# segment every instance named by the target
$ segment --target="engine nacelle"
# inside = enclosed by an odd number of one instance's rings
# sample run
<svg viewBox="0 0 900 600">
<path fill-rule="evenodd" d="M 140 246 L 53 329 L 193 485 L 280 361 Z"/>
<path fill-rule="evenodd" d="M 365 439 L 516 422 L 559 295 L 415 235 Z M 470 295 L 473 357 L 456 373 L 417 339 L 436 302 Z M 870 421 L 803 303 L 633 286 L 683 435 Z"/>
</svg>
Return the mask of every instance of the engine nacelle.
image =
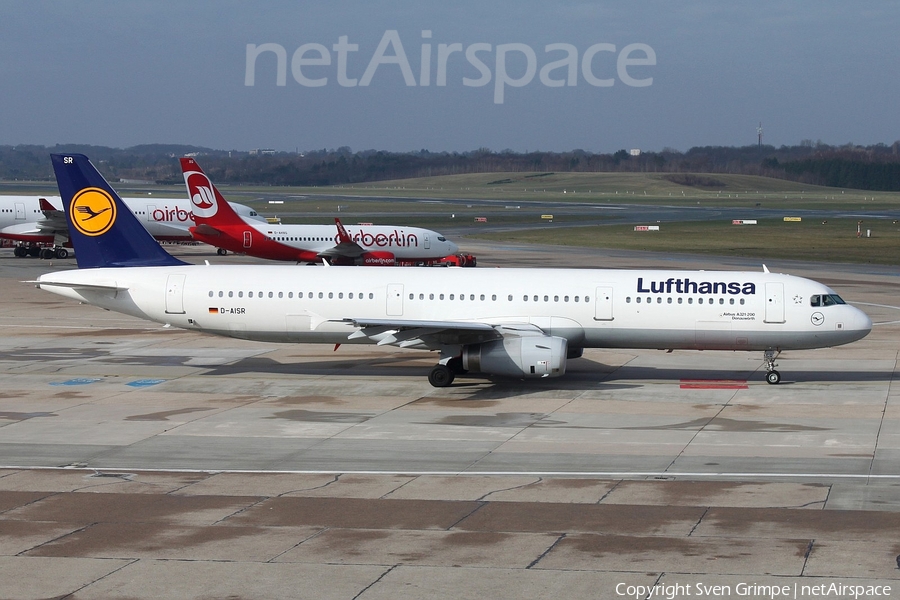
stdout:
<svg viewBox="0 0 900 600">
<path fill-rule="evenodd" d="M 367 266 L 395 266 L 396 262 L 394 253 L 383 251 L 373 251 L 371 252 L 366 252 L 360 256 L 360 263 Z"/>
<path fill-rule="evenodd" d="M 527 337 L 510 337 L 500 340 L 465 346 L 462 353 L 463 368 L 469 371 L 512 377 L 536 378 L 561 376 L 565 373 L 567 349 L 567 342 L 566 338 L 546 336 L 529 336 Z"/>
</svg>

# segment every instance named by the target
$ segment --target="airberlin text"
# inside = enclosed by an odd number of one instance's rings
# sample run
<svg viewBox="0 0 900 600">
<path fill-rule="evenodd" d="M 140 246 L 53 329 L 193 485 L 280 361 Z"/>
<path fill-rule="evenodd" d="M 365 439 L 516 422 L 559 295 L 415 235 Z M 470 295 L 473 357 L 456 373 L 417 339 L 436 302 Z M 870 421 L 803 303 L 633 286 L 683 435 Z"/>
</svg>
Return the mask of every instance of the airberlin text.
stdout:
<svg viewBox="0 0 900 600">
<path fill-rule="evenodd" d="M 580 79 L 594 87 L 611 87 L 618 81 L 630 87 L 648 87 L 654 82 L 647 68 L 657 65 L 656 52 L 646 43 L 631 43 L 620 49 L 613 43 L 595 43 L 580 51 L 574 44 L 552 43 L 544 47 L 544 59 L 540 61 L 533 47 L 523 43 L 490 44 L 482 41 L 464 46 L 461 42 L 432 44 L 432 30 L 421 30 L 418 79 L 413 71 L 416 54 L 411 64 L 397 30 L 387 30 L 368 60 L 362 61 L 367 65 L 359 78 L 361 65 L 355 65 L 351 54 L 360 51 L 360 45 L 349 41 L 349 36 L 340 36 L 331 47 L 315 42 L 302 43 L 293 53 L 290 60 L 290 72 L 296 82 L 303 87 L 324 87 L 331 81 L 330 73 L 341 87 L 365 87 L 370 85 L 380 66 L 387 66 L 383 71 L 398 69 L 406 87 L 448 86 L 448 71 L 466 87 L 483 87 L 493 82 L 493 102 L 503 105 L 507 89 L 527 86 L 537 77 L 545 87 L 575 87 Z M 287 86 L 288 54 L 284 46 L 276 43 L 246 44 L 245 67 L 245 86 L 255 87 L 257 62 L 262 55 L 264 68 L 270 73 L 271 59 L 275 59 L 275 86 Z"/>
<path fill-rule="evenodd" d="M 162 208 L 154 208 L 151 213 L 152 219 L 157 222 L 172 222 L 176 221 L 181 222 L 193 221 L 194 218 L 192 213 L 180 207 L 172 208 L 166 206 Z"/>
<path fill-rule="evenodd" d="M 678 294 L 718 294 L 741 295 L 756 295 L 756 284 L 749 282 L 742 283 L 736 282 L 695 282 L 687 278 L 669 278 L 663 281 L 652 281 L 648 283 L 649 287 L 645 287 L 643 278 L 639 277 L 637 281 L 637 293 L 643 293 L 670 294 L 674 292 Z"/>
<path fill-rule="evenodd" d="M 350 230 L 348 230 L 353 241 L 358 243 L 363 246 L 370 247 L 374 246 L 383 247 L 389 247 L 393 246 L 402 247 L 418 247 L 418 237 L 414 234 L 407 234 L 402 231 L 394 230 L 388 234 L 382 233 L 373 234 L 361 229 L 354 233 Z"/>
</svg>

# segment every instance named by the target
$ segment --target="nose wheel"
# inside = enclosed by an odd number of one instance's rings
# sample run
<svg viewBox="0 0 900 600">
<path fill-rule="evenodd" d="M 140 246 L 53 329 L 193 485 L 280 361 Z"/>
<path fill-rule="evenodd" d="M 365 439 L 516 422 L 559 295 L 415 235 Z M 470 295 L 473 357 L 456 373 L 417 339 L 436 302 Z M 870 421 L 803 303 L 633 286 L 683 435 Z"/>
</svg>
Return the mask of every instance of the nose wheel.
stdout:
<svg viewBox="0 0 900 600">
<path fill-rule="evenodd" d="M 781 379 L 781 374 L 774 368 L 777 366 L 775 362 L 776 357 L 780 354 L 780 351 L 772 350 L 765 350 L 764 359 L 767 372 L 766 377 L 767 383 L 774 385 L 780 383 Z"/>
</svg>

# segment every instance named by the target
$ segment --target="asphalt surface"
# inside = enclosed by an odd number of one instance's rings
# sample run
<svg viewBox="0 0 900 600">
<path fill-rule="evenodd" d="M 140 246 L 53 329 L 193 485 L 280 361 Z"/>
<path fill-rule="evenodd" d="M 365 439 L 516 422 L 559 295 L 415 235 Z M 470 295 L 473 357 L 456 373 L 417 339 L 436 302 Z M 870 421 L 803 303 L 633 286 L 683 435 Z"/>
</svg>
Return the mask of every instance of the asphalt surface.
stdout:
<svg viewBox="0 0 900 600">
<path fill-rule="evenodd" d="M 178 331 L 74 303 L 21 283 L 72 262 L 17 259 L 3 249 L 0 258 L 0 574 L 1 598 L 464 598 L 651 597 L 650 586 L 680 598 L 771 598 L 776 585 L 801 598 L 897 597 L 900 584 L 900 412 L 895 381 L 900 350 L 900 280 L 896 268 L 776 262 L 768 268 L 824 281 L 871 315 L 877 326 L 865 340 L 840 348 L 787 353 L 778 360 L 784 383 L 766 385 L 761 354 L 590 350 L 570 363 L 565 378 L 532 383 L 464 377 L 450 388 L 432 389 L 425 378 L 435 358 L 427 353 L 386 348 L 268 345 Z M 635 268 L 762 268 L 751 261 L 469 244 L 482 269 L 500 265 Z M 189 261 L 254 262 L 247 257 L 220 257 L 200 247 L 174 250 Z"/>
</svg>

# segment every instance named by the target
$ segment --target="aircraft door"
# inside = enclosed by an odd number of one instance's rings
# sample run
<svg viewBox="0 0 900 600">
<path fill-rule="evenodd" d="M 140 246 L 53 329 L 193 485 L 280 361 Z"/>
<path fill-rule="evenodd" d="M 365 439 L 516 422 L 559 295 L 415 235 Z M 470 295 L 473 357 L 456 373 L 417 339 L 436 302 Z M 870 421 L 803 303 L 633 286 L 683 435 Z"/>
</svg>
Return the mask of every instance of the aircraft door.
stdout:
<svg viewBox="0 0 900 600">
<path fill-rule="evenodd" d="M 243 247 L 246 248 L 251 248 L 252 242 L 252 232 L 250 231 L 244 231 L 243 236 Z"/>
<path fill-rule="evenodd" d="M 424 234 L 424 249 L 430 249 L 430 238 L 428 234 Z"/>
<path fill-rule="evenodd" d="M 601 321 L 609 321 L 613 320 L 613 288 L 610 286 L 600 286 L 596 288 L 595 303 L 595 311 L 594 320 Z"/>
<path fill-rule="evenodd" d="M 387 295 L 386 314 L 389 316 L 402 316 L 403 312 L 403 284 L 387 284 Z"/>
<path fill-rule="evenodd" d="M 146 210 L 146 219 L 149 223 L 154 221 L 153 214 L 154 214 L 156 210 L 156 206 L 154 205 L 147 205 Z"/>
<path fill-rule="evenodd" d="M 769 323 L 785 323 L 784 298 L 783 283 L 765 283 L 766 297 L 765 317 L 764 322 Z"/>
<path fill-rule="evenodd" d="M 15 203 L 15 220 L 25 220 L 26 217 L 25 212 L 25 207 L 24 203 Z"/>
<path fill-rule="evenodd" d="M 166 314 L 185 314 L 183 303 L 183 289 L 186 276 L 182 274 L 176 275 L 169 275 L 167 280 L 166 293 Z"/>
</svg>

